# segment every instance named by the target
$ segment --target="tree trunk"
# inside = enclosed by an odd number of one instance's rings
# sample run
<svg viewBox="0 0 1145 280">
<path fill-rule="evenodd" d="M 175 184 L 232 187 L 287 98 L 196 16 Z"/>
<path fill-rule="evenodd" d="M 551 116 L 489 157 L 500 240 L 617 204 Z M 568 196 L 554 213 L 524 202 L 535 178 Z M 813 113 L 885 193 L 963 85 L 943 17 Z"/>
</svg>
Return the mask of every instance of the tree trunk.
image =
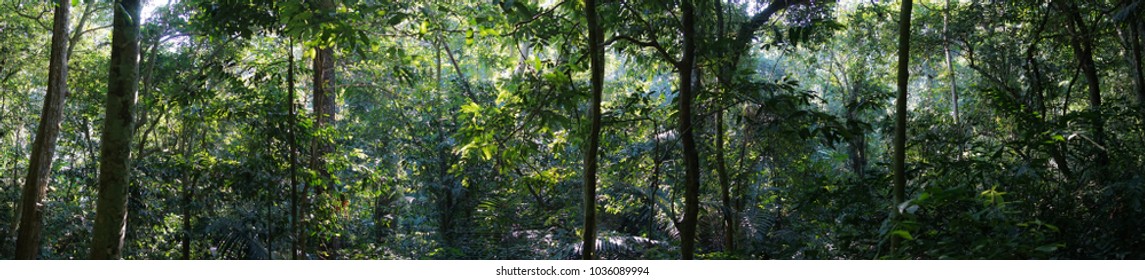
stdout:
<svg viewBox="0 0 1145 280">
<path fill-rule="evenodd" d="M 694 4 L 690 1 L 686 0 L 681 4 L 682 20 L 683 51 L 681 60 L 678 65 L 679 77 L 679 99 L 678 126 L 680 131 L 685 163 L 685 207 L 681 235 L 681 249 L 682 259 L 689 260 L 694 258 L 699 205 L 698 199 L 700 178 L 699 169 L 699 159 L 694 137 L 692 118 L 692 103 L 694 98 L 693 85 L 693 72 L 695 65 L 696 35 Z"/>
<path fill-rule="evenodd" d="M 185 260 L 192 260 L 191 251 L 192 225 L 191 216 L 191 206 L 192 198 L 191 190 L 195 187 L 193 183 L 190 187 L 184 186 L 183 195 L 183 204 L 182 208 L 183 212 L 183 233 L 181 251 L 182 249 L 182 258 Z"/>
<path fill-rule="evenodd" d="M 730 181 L 725 161 L 724 136 L 725 131 L 724 127 L 724 110 L 720 109 L 716 113 L 716 165 L 721 192 L 723 218 L 724 226 L 724 252 L 730 254 L 736 251 L 735 243 L 736 220 L 731 201 L 730 188 Z"/>
<path fill-rule="evenodd" d="M 718 177 L 721 191 L 722 207 L 721 211 L 723 215 L 724 229 L 724 252 L 731 254 L 735 251 L 735 224 L 731 205 L 729 176 L 727 172 L 724 144 L 724 113 L 725 109 L 719 109 L 716 113 L 716 160 Z M 725 11 L 720 1 L 715 1 L 717 23 L 717 34 L 721 35 L 725 34 L 726 28 L 724 17 Z M 725 95 L 731 88 L 725 87 Z M 722 73 L 717 73 L 717 79 L 724 74 Z M 721 82 L 722 85 L 727 86 L 727 82 Z"/>
<path fill-rule="evenodd" d="M 595 258 L 595 245 L 597 237 L 596 214 L 597 158 L 601 133 L 601 107 L 605 60 L 603 47 L 603 30 L 597 12 L 597 5 L 595 0 L 586 0 L 585 6 L 589 33 L 589 48 L 591 68 L 591 96 L 590 113 L 591 123 L 584 160 L 584 225 L 582 258 L 587 260 Z"/>
<path fill-rule="evenodd" d="M 300 259 L 300 248 L 299 243 L 300 233 L 298 220 L 301 218 L 299 214 L 299 201 L 297 187 L 297 144 L 296 140 L 297 116 L 295 104 L 295 78 L 294 74 L 295 64 L 293 46 L 293 40 L 290 40 L 288 47 L 288 62 L 287 79 L 289 127 L 288 133 L 288 137 L 290 153 L 289 157 L 290 163 L 290 183 L 291 215 L 290 219 L 291 223 L 291 256 L 294 261 Z"/>
<path fill-rule="evenodd" d="M 183 218 L 182 220 L 183 232 L 181 248 L 182 252 L 182 258 L 185 260 L 189 260 L 193 259 L 191 250 L 192 234 L 192 216 L 191 207 L 194 197 L 194 191 L 197 186 L 199 177 L 192 174 L 192 178 L 188 181 L 190 185 L 184 185 L 182 190 L 183 194 L 183 201 L 182 210 Z"/>
<path fill-rule="evenodd" d="M 102 144 L 100 152 L 99 195 L 97 202 L 96 216 L 90 253 L 91 259 L 120 259 L 126 229 L 130 166 L 130 146 L 132 138 L 133 108 L 138 87 L 138 63 L 139 49 L 138 38 L 140 26 L 139 16 L 141 8 L 140 0 L 118 0 L 114 9 L 110 65 L 104 127 L 102 131 Z"/>
<path fill-rule="evenodd" d="M 21 226 L 17 234 L 16 259 L 36 259 L 39 255 L 43 213 L 43 201 L 50 179 L 54 155 L 67 92 L 68 48 L 68 33 L 70 1 L 58 1 L 55 10 L 49 69 L 49 79 L 38 129 L 33 145 L 27 177 L 22 195 Z"/>
<path fill-rule="evenodd" d="M 848 138 L 849 154 L 851 161 L 851 168 L 858 180 L 858 186 L 865 189 L 865 167 L 867 163 L 866 142 L 865 133 L 859 131 Z M 860 103 L 859 92 L 853 88 L 856 86 L 848 84 L 844 88 L 848 88 L 847 93 L 850 104 L 856 104 L 852 107 L 847 109 L 845 117 L 848 123 L 856 123 L 859 121 L 856 115 L 859 110 L 858 108 Z M 846 71 L 843 76 L 847 76 Z"/>
<path fill-rule="evenodd" d="M 910 44 L 910 26 L 912 6 L 912 0 L 906 0 L 901 3 L 899 31 L 899 43 L 897 73 L 897 85 L 898 95 L 896 100 L 895 133 L 893 141 L 893 165 L 894 181 L 892 215 L 896 221 L 901 218 L 897 207 L 905 201 L 906 176 L 905 171 L 905 157 L 906 131 L 909 72 Z M 891 234 L 891 254 L 895 253 L 899 245 L 900 241 L 897 235 Z"/>
<path fill-rule="evenodd" d="M 313 62 L 313 107 L 315 118 L 315 128 L 319 131 L 327 131 L 332 130 L 336 118 L 335 75 L 334 69 L 335 59 L 332 45 L 316 47 Z M 329 139 L 328 134 L 322 133 L 320 137 L 315 137 L 310 167 L 319 175 L 319 185 L 315 186 L 315 199 L 322 199 L 324 194 L 334 198 L 334 193 L 325 194 L 332 189 L 333 180 L 327 168 L 326 156 L 334 151 L 334 145 Z M 337 240 L 326 239 L 318 244 L 318 258 L 333 258 L 332 251 L 336 251 Z M 336 4 L 331 0 L 316 1 L 316 10 L 321 14 L 325 15 L 335 12 Z M 320 219 L 328 219 L 331 217 L 316 217 Z"/>
<path fill-rule="evenodd" d="M 799 5 L 811 3 L 806 0 L 777 0 L 772 2 L 765 8 L 740 25 L 734 37 L 730 38 L 731 59 L 724 60 L 720 63 L 717 75 L 718 80 L 726 90 L 736 89 L 732 75 L 736 72 L 740 58 L 750 54 L 748 46 L 753 40 L 755 32 L 771 20 L 772 16 L 781 11 Z M 722 110 L 717 117 L 718 124 L 717 141 L 717 170 L 720 178 L 721 196 L 724 201 L 725 245 L 725 251 L 734 251 L 735 219 L 735 213 L 740 212 L 740 206 L 737 202 L 733 211 L 731 203 L 730 184 L 723 152 L 723 129 Z M 682 133 L 681 139 L 685 147 L 685 161 L 688 166 L 696 165 L 695 169 L 687 168 L 685 185 L 692 185 L 694 180 L 696 198 L 686 195 L 685 220 L 685 228 L 688 227 L 688 199 L 697 200 L 696 210 L 698 215 L 698 187 L 699 183 L 698 156 L 693 153 L 689 156 L 688 149 L 695 151 L 694 140 L 690 130 L 686 133 Z M 686 76 L 681 70 L 682 79 L 680 92 L 681 104 L 680 118 L 681 122 L 681 130 L 683 130 L 684 118 L 688 118 L 689 128 L 691 116 L 684 114 L 685 90 L 684 80 L 690 81 L 691 65 Z M 689 59 L 694 53 L 694 41 L 689 52 L 688 43 L 695 40 L 688 37 L 689 33 L 694 33 L 694 28 L 686 26 L 695 24 L 691 22 L 685 22 L 685 29 L 691 28 L 693 32 L 685 32 L 685 50 L 684 58 L 681 64 L 694 64 L 694 59 Z M 682 246 L 692 247 L 682 250 L 694 252 L 694 240 L 682 241 Z M 723 36 L 724 25 L 722 16 L 717 18 L 719 34 Z M 685 12 L 684 19 L 694 21 L 694 12 Z M 681 8 L 690 10 L 694 9 L 691 3 L 685 3 Z M 717 3 L 717 12 L 720 16 L 724 11 L 721 4 Z M 692 95 L 690 82 L 687 86 L 687 96 Z M 693 237 L 684 239 L 694 239 L 694 230 L 695 224 L 691 224 Z M 689 113 L 691 100 L 687 100 L 688 106 Z M 688 157 L 696 157 L 691 162 Z M 693 219 L 698 218 L 693 215 Z"/>
<path fill-rule="evenodd" d="M 314 91 L 312 100 L 315 119 L 315 128 L 319 131 L 327 131 L 334 126 L 335 114 L 334 110 L 335 94 L 333 90 L 334 76 L 333 63 L 334 65 L 333 52 L 332 48 L 318 48 L 313 62 L 314 76 Z M 313 141 L 310 168 L 318 174 L 318 184 L 314 186 L 314 199 L 319 200 L 325 195 L 333 196 L 333 193 L 326 194 L 331 188 L 332 181 L 330 173 L 327 169 L 326 156 L 334 151 L 333 144 L 325 133 L 321 133 Z M 319 257 L 325 258 L 329 256 L 330 242 L 324 242 L 319 243 Z M 326 219 L 330 217 L 316 217 L 320 219 Z"/>
<path fill-rule="evenodd" d="M 653 168 L 648 189 L 647 205 L 649 210 L 647 225 L 647 232 L 650 239 L 655 239 L 657 230 L 655 226 L 656 214 L 656 208 L 658 201 L 657 196 L 660 185 L 660 174 L 663 161 L 666 159 L 667 153 L 661 151 L 660 137 L 658 137 L 658 132 L 661 131 L 661 126 L 653 120 L 654 124 L 653 136 L 654 140 L 654 146 L 652 156 L 653 162 Z"/>
<path fill-rule="evenodd" d="M 19 152 L 23 149 L 23 143 L 21 134 L 23 126 L 23 121 L 21 117 L 17 117 L 16 125 L 14 136 L 14 140 L 16 147 L 13 152 L 13 156 L 11 174 L 13 189 L 17 189 L 22 187 L 20 181 L 21 177 L 19 167 L 19 162 L 18 158 L 22 157 Z M 17 200 L 11 220 L 14 221 L 9 232 L 14 233 L 19 232 L 21 215 L 22 203 L 18 200 Z"/>
<path fill-rule="evenodd" d="M 957 89 L 956 74 L 951 53 L 950 46 L 949 21 L 951 5 L 950 4 L 950 0 L 946 0 L 946 3 L 943 15 L 943 45 L 946 65 L 949 73 L 949 82 L 950 84 L 952 112 L 955 126 L 958 130 L 960 139 L 962 138 L 962 133 L 959 110 L 959 97 Z M 957 159 L 961 160 L 964 150 L 963 143 L 959 139 L 959 150 L 956 156 Z"/>
<path fill-rule="evenodd" d="M 0 220 L 9 221 L 11 228 L 7 227 L 10 225 L 0 225 L 0 255 L 6 255 L 9 235 L 15 232 L 9 230 L 19 230 L 15 226 L 19 224 L 18 208 L 20 203 L 17 201 L 13 207 L 17 209 L 9 209 L 0 204 L 0 215 L 9 215 L 9 210 L 13 216 L 3 216 Z M 8 112 L 6 104 L 6 95 L 0 93 L 0 121 L 5 117 L 3 114 Z M 0 176 L 7 176 L 6 167 L 7 162 L 0 161 Z M 5 130 L 0 133 L 0 139 L 7 140 L 9 131 Z M 17 176 L 12 176 L 10 179 L 13 185 L 13 190 L 21 187 L 15 184 Z M 3 69 L 4 61 L 0 58 L 0 73 Z M 0 51 L 6 51 L 4 47 L 0 47 Z M 0 125 L 4 125 L 1 121 Z M 12 160 L 13 163 L 17 160 Z M 9 186 L 3 186 L 6 188 Z"/>
<path fill-rule="evenodd" d="M 1126 58 L 1131 60 L 1130 66 L 1133 67 L 1134 81 L 1135 88 L 1138 105 L 1145 114 L 1145 75 L 1142 64 L 1143 62 L 1141 40 L 1141 21 L 1138 15 L 1135 13 L 1129 16 L 1128 20 L 1129 44 L 1132 55 Z"/>
<path fill-rule="evenodd" d="M 192 259 L 191 251 L 192 233 L 192 220 L 191 205 L 193 201 L 193 193 L 199 179 L 197 175 L 194 166 L 197 161 L 192 159 L 194 155 L 193 147 L 195 140 L 193 135 L 201 135 L 191 130 L 193 125 L 187 115 L 183 113 L 182 124 L 180 127 L 179 147 L 181 155 L 187 164 L 182 166 L 182 186 L 181 193 L 182 199 L 181 204 L 182 216 L 182 231 L 181 242 L 182 260 L 188 260 Z"/>
<path fill-rule="evenodd" d="M 314 78 L 313 108 L 315 117 L 315 127 L 320 131 L 333 126 L 335 117 L 334 67 L 333 49 L 329 48 L 318 48 L 313 62 Z M 315 192 L 320 195 L 329 189 L 328 182 L 330 175 L 325 167 L 326 163 L 324 157 L 333 151 L 333 144 L 324 137 L 317 137 L 311 161 L 311 168 L 317 171 L 322 179 L 323 184 L 316 187 Z"/>
<path fill-rule="evenodd" d="M 1101 113 L 1101 107 L 1100 82 L 1093 56 L 1094 44 L 1091 32 L 1088 28 L 1075 3 L 1067 4 L 1058 0 L 1056 3 L 1069 19 L 1067 27 L 1071 35 L 1071 44 L 1083 75 L 1087 79 L 1090 105 L 1090 109 L 1095 115 L 1092 121 L 1094 141 L 1097 146 L 1096 164 L 1098 173 L 1096 177 L 1099 185 L 1109 161 L 1105 143 L 1104 119 Z"/>
</svg>

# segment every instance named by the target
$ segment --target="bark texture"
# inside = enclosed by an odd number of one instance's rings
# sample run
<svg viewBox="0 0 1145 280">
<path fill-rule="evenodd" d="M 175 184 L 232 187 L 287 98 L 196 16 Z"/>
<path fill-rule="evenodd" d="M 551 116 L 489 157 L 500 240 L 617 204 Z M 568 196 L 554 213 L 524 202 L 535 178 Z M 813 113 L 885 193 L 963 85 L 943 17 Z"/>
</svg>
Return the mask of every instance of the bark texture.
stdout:
<svg viewBox="0 0 1145 280">
<path fill-rule="evenodd" d="M 140 25 L 139 17 L 141 8 L 140 0 L 120 0 L 113 3 L 114 7 L 110 65 L 108 81 L 108 92 L 105 104 L 105 119 L 101 137 L 99 177 L 99 196 L 97 201 L 96 216 L 90 253 L 90 259 L 120 259 L 127 224 L 131 145 L 133 130 L 133 109 L 138 88 L 138 67 L 139 45 L 138 41 Z"/>
<path fill-rule="evenodd" d="M 42 203 L 49 185 L 54 155 L 67 92 L 68 36 L 70 1 L 58 1 L 55 10 L 50 56 L 48 85 L 38 129 L 33 145 L 28 172 L 21 198 L 21 225 L 17 234 L 16 259 L 36 259 L 40 254 L 40 243 L 44 208 Z"/>
</svg>

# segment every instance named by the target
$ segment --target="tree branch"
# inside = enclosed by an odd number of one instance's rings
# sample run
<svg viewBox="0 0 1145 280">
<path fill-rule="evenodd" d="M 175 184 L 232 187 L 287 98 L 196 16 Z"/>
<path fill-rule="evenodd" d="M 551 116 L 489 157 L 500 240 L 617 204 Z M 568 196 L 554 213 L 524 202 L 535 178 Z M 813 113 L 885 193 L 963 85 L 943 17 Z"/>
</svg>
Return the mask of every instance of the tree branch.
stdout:
<svg viewBox="0 0 1145 280">
<path fill-rule="evenodd" d="M 616 41 L 621 40 L 626 41 L 632 44 L 643 47 L 650 47 L 654 49 L 662 58 L 672 63 L 674 66 L 679 67 L 679 61 L 669 54 L 664 47 L 655 41 L 641 41 L 637 39 L 627 35 L 617 35 L 604 42 L 603 46 L 608 46 Z"/>
<path fill-rule="evenodd" d="M 51 30 L 51 27 L 41 20 L 45 14 L 49 13 L 50 9 L 46 9 L 42 11 L 38 16 L 34 16 L 21 12 L 22 7 L 14 7 L 13 9 L 18 16 L 26 18 L 34 21 L 43 28 L 47 30 Z"/>
<path fill-rule="evenodd" d="M 439 36 L 438 42 L 444 49 L 450 61 L 458 76 L 458 79 L 462 82 L 466 95 L 472 102 L 476 104 L 480 104 L 480 103 L 476 96 L 472 91 L 471 87 L 467 79 L 464 75 L 459 66 L 450 48 L 448 43 L 444 42 Z"/>
<path fill-rule="evenodd" d="M 75 30 L 83 30 L 86 26 L 88 20 L 93 12 L 93 7 L 97 3 L 88 3 L 84 9 L 81 18 L 76 26 Z M 76 32 L 74 30 L 69 42 L 67 53 L 67 57 L 72 57 L 73 51 L 74 53 L 74 48 L 78 43 L 81 38 L 81 35 L 88 32 Z"/>
<path fill-rule="evenodd" d="M 754 38 L 754 33 L 766 23 L 770 21 L 772 16 L 778 12 L 797 5 L 808 4 L 810 0 L 778 0 L 773 2 L 766 8 L 762 11 L 756 14 L 748 21 L 742 24 L 736 35 L 732 50 L 738 55 Z"/>
</svg>

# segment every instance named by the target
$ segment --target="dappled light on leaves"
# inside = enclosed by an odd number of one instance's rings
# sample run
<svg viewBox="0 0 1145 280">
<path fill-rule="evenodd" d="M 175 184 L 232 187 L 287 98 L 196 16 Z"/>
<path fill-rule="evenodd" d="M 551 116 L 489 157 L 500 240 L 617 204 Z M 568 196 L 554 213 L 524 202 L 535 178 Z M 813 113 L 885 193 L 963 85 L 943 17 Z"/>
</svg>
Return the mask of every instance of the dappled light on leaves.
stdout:
<svg viewBox="0 0 1145 280">
<path fill-rule="evenodd" d="M 403 1 L 327 0 L 316 1 L 206 0 L 143 1 L 147 21 L 131 21 L 135 1 L 71 1 L 0 1 L 0 259 L 640 259 L 1145 259 L 1145 174 L 1145 64 L 1140 1 L 737 1 L 425 0 Z"/>
</svg>

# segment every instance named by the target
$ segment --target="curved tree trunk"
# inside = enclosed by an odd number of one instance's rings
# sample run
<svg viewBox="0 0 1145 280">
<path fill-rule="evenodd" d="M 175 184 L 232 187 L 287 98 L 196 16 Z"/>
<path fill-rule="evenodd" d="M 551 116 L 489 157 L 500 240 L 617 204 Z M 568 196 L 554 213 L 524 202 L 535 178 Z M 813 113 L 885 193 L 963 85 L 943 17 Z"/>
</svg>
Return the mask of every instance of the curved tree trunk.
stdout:
<svg viewBox="0 0 1145 280">
<path fill-rule="evenodd" d="M 1066 25 L 1071 35 L 1070 42 L 1082 72 L 1087 81 L 1090 106 L 1089 110 L 1095 113 L 1091 123 L 1094 141 L 1097 145 L 1096 164 L 1098 173 L 1095 177 L 1099 184 L 1104 176 L 1109 159 L 1105 143 L 1104 119 L 1101 113 L 1102 99 L 1100 93 L 1100 81 L 1093 56 L 1093 52 L 1095 47 L 1091 32 L 1088 28 L 1075 3 L 1071 2 L 1069 4 L 1057 0 L 1058 7 L 1068 18 L 1070 22 Z"/>
<path fill-rule="evenodd" d="M 140 0 L 120 0 L 115 2 L 113 19 L 112 44 L 104 126 L 101 138 L 99 182 L 99 194 L 90 253 L 91 259 L 120 259 L 125 233 L 128 211 L 127 207 L 129 185 L 131 144 L 133 131 L 133 109 L 138 88 L 138 65 L 139 47 L 138 38 L 140 26 L 139 16 L 141 8 Z"/>
<path fill-rule="evenodd" d="M 16 251 L 16 259 L 36 259 L 39 255 L 43 213 L 43 202 L 50 179 L 54 155 L 67 92 L 68 36 L 70 1 L 58 1 L 55 11 L 49 68 L 49 75 L 47 91 L 44 98 L 44 104 L 37 133 L 33 144 L 28 173 L 21 199 L 22 214 L 17 238 Z"/>
</svg>

